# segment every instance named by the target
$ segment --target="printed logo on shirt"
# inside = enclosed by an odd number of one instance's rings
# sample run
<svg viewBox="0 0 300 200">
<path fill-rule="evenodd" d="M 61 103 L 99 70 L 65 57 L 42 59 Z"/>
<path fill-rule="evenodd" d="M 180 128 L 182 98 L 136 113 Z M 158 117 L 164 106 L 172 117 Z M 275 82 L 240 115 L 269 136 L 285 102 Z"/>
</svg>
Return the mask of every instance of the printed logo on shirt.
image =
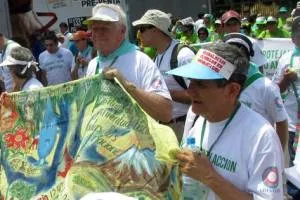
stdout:
<svg viewBox="0 0 300 200">
<path fill-rule="evenodd" d="M 263 172 L 262 177 L 262 178 L 264 185 L 270 188 L 276 188 L 278 186 L 279 180 L 279 176 L 277 167 L 269 167 Z"/>
<path fill-rule="evenodd" d="M 281 98 L 280 97 L 276 97 L 274 101 L 275 101 L 275 104 L 277 108 L 282 109 L 283 107 L 283 102 Z"/>
</svg>

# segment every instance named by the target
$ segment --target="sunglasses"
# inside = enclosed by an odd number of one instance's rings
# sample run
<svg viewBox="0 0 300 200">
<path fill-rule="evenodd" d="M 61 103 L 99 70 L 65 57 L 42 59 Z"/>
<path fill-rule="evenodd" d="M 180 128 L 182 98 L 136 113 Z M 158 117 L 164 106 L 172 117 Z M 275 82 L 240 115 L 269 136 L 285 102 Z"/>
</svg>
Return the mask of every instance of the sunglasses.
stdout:
<svg viewBox="0 0 300 200">
<path fill-rule="evenodd" d="M 149 29 L 151 29 L 155 27 L 153 25 L 149 25 L 147 26 L 141 26 L 139 27 L 139 31 L 142 33 Z"/>
</svg>

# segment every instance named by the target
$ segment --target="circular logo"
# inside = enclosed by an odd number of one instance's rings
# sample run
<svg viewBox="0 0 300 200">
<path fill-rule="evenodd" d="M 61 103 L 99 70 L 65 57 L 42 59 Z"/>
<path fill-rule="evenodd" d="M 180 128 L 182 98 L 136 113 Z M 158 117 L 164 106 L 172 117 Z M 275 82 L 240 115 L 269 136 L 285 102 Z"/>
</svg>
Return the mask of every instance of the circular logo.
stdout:
<svg viewBox="0 0 300 200">
<path fill-rule="evenodd" d="M 278 170 L 276 167 L 270 167 L 268 168 L 263 172 L 262 179 L 264 183 L 267 187 L 274 188 L 276 188 L 278 185 L 279 180 L 277 179 L 279 179 Z"/>
</svg>

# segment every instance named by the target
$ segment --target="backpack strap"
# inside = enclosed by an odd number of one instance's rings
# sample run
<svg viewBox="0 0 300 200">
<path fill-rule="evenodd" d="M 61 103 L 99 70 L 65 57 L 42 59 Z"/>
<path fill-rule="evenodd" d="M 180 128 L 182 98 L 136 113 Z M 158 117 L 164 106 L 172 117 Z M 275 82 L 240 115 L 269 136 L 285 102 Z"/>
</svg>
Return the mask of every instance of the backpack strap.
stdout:
<svg viewBox="0 0 300 200">
<path fill-rule="evenodd" d="M 183 43 L 178 43 L 178 45 L 177 43 L 173 49 L 171 56 L 170 63 L 171 70 L 177 68 L 178 66 L 178 60 L 177 58 L 179 53 L 181 49 L 185 47 L 190 48 L 190 47 Z M 187 89 L 187 86 L 184 79 L 182 77 L 173 75 L 173 76 L 175 80 L 182 88 Z"/>
</svg>

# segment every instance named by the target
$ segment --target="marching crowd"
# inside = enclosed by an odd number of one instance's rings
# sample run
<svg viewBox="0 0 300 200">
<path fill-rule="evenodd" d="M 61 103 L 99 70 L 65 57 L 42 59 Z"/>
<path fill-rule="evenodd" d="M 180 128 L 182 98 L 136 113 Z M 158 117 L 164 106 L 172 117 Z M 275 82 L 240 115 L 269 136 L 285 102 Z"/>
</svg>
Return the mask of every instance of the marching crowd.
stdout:
<svg viewBox="0 0 300 200">
<path fill-rule="evenodd" d="M 295 158 L 295 150 L 294 145 L 297 141 L 296 126 L 300 117 L 299 83 L 300 67 L 300 17 L 294 15 L 290 16 L 286 7 L 280 8 L 278 17 L 257 15 L 256 17 L 241 18 L 240 14 L 233 10 L 226 11 L 220 19 L 216 19 L 210 14 L 201 15 L 196 22 L 190 17 L 178 20 L 170 14 L 156 9 L 147 10 L 142 17 L 132 23 L 136 34 L 137 44 L 130 43 L 126 15 L 120 7 L 110 4 L 98 4 L 93 8 L 92 17 L 85 21 L 89 31 L 81 27 L 73 34 L 69 33 L 67 23 L 60 23 L 60 34 L 49 30 L 29 46 L 19 41 L 10 40 L 0 33 L 1 66 L 0 73 L 1 93 L 31 90 L 67 82 L 101 73 L 108 79 L 117 78 L 128 92 L 152 118 L 173 128 L 177 138 L 183 148 L 176 155 L 183 175 L 183 195 L 185 199 L 283 199 L 286 185 L 288 195 L 293 199 L 300 199 L 300 193 L 297 187 L 285 179 L 283 172 L 285 165 L 284 151 L 288 146 L 290 166 Z M 290 38 L 295 46 L 294 50 L 285 54 L 280 58 L 277 70 L 272 80 L 263 75 L 261 68 L 267 61 L 254 38 L 258 39 L 271 38 Z M 192 142 L 196 148 L 196 151 L 187 148 Z M 194 192 L 190 190 L 195 180 L 197 184 Z M 196 45 L 202 43 L 206 46 Z"/>
</svg>

